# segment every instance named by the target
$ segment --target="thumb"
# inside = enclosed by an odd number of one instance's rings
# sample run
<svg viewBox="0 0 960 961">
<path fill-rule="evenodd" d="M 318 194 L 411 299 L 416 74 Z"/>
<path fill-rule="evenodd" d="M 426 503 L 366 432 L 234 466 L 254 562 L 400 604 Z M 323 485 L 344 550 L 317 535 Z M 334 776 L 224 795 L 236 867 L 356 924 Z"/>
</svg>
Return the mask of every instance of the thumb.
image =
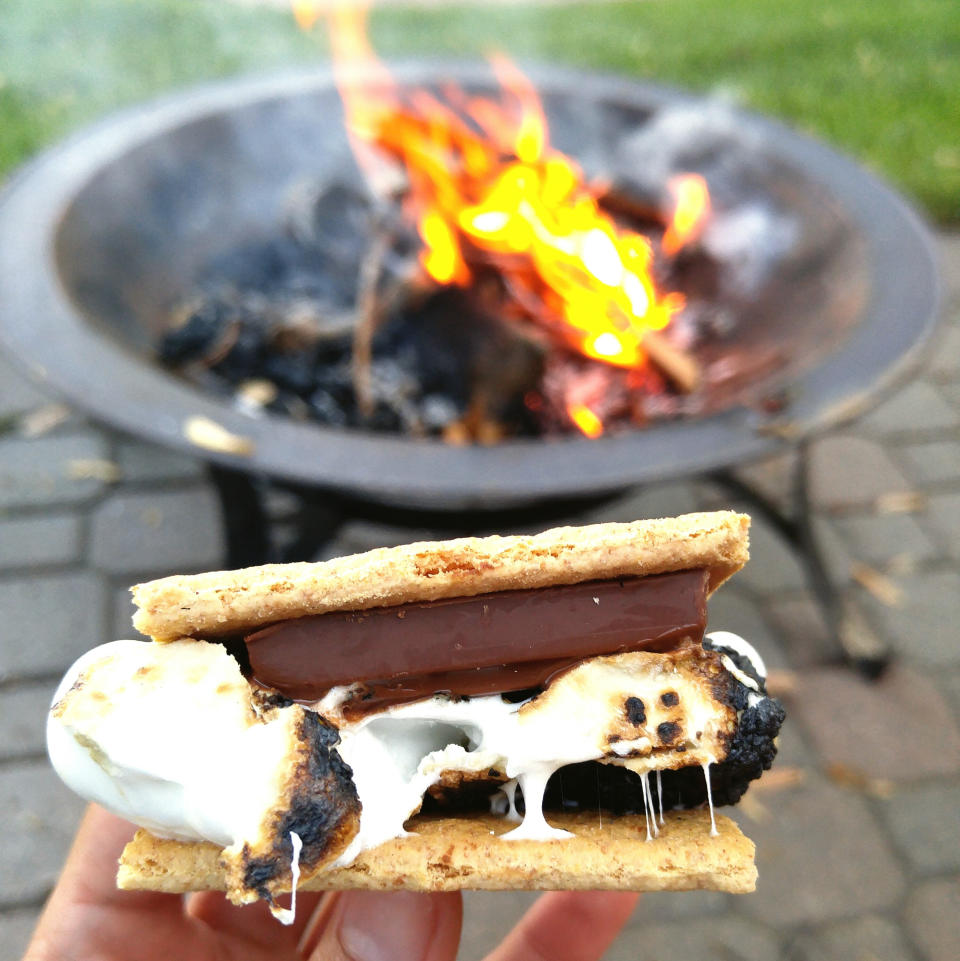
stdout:
<svg viewBox="0 0 960 961">
<path fill-rule="evenodd" d="M 459 893 L 441 893 L 421 894 L 409 892 L 350 891 L 336 895 L 331 905 L 325 905 L 318 927 L 307 932 L 301 946 L 302 954 L 311 961 L 455 961 L 458 949 L 462 917 L 462 901 Z"/>
</svg>

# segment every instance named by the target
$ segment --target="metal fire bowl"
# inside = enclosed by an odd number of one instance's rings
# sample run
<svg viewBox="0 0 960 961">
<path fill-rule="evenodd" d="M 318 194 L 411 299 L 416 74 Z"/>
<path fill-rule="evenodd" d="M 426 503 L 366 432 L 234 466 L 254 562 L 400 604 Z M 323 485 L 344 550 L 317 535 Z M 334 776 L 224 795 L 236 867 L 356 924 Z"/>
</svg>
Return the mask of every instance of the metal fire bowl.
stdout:
<svg viewBox="0 0 960 961">
<path fill-rule="evenodd" d="M 238 243 L 274 230 L 285 199 L 297 184 L 352 167 L 338 99 L 328 70 L 269 78 L 234 80 L 183 93 L 112 116 L 41 155 L 11 180 L 0 196 L 0 342 L 36 376 L 71 403 L 124 431 L 244 471 L 387 503 L 448 510 L 502 508 L 543 500 L 596 495 L 633 485 L 750 462 L 860 413 L 912 365 L 936 318 L 938 283 L 929 235 L 920 220 L 896 194 L 847 158 L 770 120 L 747 113 L 735 115 L 745 138 L 762 145 L 781 188 L 807 197 L 806 206 L 832 218 L 835 248 L 820 258 L 820 274 L 787 277 L 751 328 L 758 343 L 780 323 L 796 336 L 778 341 L 784 363 L 774 381 L 758 370 L 754 390 L 745 388 L 699 416 L 593 439 L 511 440 L 492 447 L 456 448 L 441 442 L 330 429 L 274 416 L 251 416 L 171 375 L 153 362 L 151 348 L 167 310 L 189 291 L 199 265 Z M 530 71 L 543 96 L 555 143 L 577 155 L 584 118 L 616 117 L 619 124 L 641 124 L 662 108 L 702 102 L 690 95 L 648 84 L 553 68 Z M 250 456 L 232 456 L 194 447 L 184 435 L 184 422 L 200 414 L 253 443 Z M 489 73 L 481 66 L 422 64 L 397 69 L 400 80 L 416 84 L 449 76 L 468 88 L 492 89 Z M 764 413 L 763 395 L 785 391 L 786 408 Z"/>
</svg>

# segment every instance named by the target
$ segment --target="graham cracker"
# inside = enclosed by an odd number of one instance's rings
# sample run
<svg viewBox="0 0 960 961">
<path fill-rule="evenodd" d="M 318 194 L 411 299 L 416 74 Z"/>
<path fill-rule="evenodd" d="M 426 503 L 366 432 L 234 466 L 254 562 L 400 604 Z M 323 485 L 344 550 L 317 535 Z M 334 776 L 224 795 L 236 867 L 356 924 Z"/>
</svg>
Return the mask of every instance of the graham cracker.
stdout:
<svg viewBox="0 0 960 961">
<path fill-rule="evenodd" d="M 755 889 L 754 846 L 733 821 L 721 815 L 716 816 L 717 836 L 710 836 L 710 816 L 706 810 L 669 812 L 658 836 L 648 842 L 644 815 L 614 816 L 598 812 L 549 815 L 550 824 L 574 832 L 575 838 L 547 841 L 503 841 L 496 836 L 516 826 L 495 814 L 463 817 L 416 817 L 406 824 L 413 836 L 392 840 L 359 855 L 350 866 L 319 873 L 300 886 L 300 890 L 334 890 L 355 889 L 439 891 L 466 889 L 505 890 L 581 890 L 680 891 L 705 889 L 744 894 Z M 225 889 L 219 847 L 208 843 L 189 843 L 158 839 L 141 829 L 121 855 L 117 883 L 121 889 L 178 892 Z"/>
<path fill-rule="evenodd" d="M 749 517 L 729 511 L 688 514 L 675 518 L 557 528 L 536 535 L 494 536 L 408 544 L 320 562 L 268 565 L 241 570 L 168 577 L 132 587 L 136 607 L 134 627 L 161 642 L 189 636 L 212 638 L 243 633 L 269 623 L 302 616 L 475 595 L 496 591 L 548 587 L 623 576 L 640 576 L 701 567 L 709 570 L 708 589 L 710 593 L 747 562 Z"/>
</svg>

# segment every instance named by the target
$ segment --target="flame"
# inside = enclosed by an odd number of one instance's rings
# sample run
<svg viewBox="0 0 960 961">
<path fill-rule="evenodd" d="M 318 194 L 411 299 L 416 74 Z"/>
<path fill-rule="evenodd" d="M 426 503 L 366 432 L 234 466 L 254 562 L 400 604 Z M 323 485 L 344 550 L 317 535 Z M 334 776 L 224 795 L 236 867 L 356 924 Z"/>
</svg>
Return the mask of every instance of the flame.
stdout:
<svg viewBox="0 0 960 961">
<path fill-rule="evenodd" d="M 706 182 L 702 176 L 694 174 L 683 174 L 671 178 L 666 185 L 674 201 L 674 212 L 662 239 L 663 250 L 669 256 L 673 256 L 684 246 L 699 237 L 710 213 L 710 199 Z"/>
<path fill-rule="evenodd" d="M 567 407 L 567 412 L 574 423 L 588 438 L 595 438 L 601 436 L 603 432 L 603 425 L 601 420 L 586 404 L 570 403 Z"/>
<path fill-rule="evenodd" d="M 502 92 L 498 99 L 472 95 L 458 88 L 444 89 L 442 98 L 426 89 L 400 89 L 376 57 L 367 39 L 365 7 L 337 5 L 327 11 L 335 78 L 344 104 L 347 129 L 358 161 L 374 192 L 398 181 L 396 170 L 404 172 L 403 210 L 415 221 L 423 245 L 420 266 L 436 283 L 468 285 L 480 269 L 494 267 L 519 315 L 548 329 L 552 335 L 587 356 L 626 369 L 645 365 L 644 335 L 663 328 L 684 305 L 682 294 L 659 292 L 653 278 L 653 252 L 648 238 L 620 226 L 603 208 L 577 163 L 550 146 L 547 123 L 540 99 L 528 78 L 502 55 L 490 60 Z M 676 250 L 701 228 L 709 203 L 703 178 L 693 177 L 675 182 L 676 211 L 663 240 Z M 589 437 L 603 432 L 600 419 L 585 405 L 570 404 L 569 415 Z"/>
<path fill-rule="evenodd" d="M 324 6 L 321 0 L 291 0 L 292 11 L 296 22 L 301 30 L 308 31 L 312 29 L 323 13 Z"/>
</svg>

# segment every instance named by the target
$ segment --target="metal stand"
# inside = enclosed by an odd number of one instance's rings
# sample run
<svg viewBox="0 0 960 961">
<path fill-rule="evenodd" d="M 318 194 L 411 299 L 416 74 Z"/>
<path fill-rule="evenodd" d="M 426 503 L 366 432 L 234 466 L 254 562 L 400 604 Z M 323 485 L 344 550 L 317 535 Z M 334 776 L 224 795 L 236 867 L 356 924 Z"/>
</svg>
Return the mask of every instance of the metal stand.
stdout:
<svg viewBox="0 0 960 961">
<path fill-rule="evenodd" d="M 744 501 L 785 539 L 801 560 L 810 586 L 820 606 L 843 660 L 869 679 L 879 678 L 893 658 L 889 647 L 875 632 L 854 600 L 839 590 L 830 577 L 814 528 L 809 483 L 809 443 L 804 439 L 797 444 L 790 486 L 790 507 L 786 512 L 759 490 L 728 471 L 716 471 L 709 476 L 713 481 Z"/>
<path fill-rule="evenodd" d="M 595 508 L 623 496 L 624 491 L 498 509 L 461 511 L 399 507 L 371 501 L 342 492 L 288 484 L 212 466 L 209 473 L 219 493 L 223 513 L 227 546 L 226 566 L 236 568 L 272 562 L 304 561 L 317 558 L 348 521 L 363 520 L 420 530 L 432 530 L 444 537 L 464 536 L 565 521 L 588 508 Z M 810 498 L 808 444 L 798 443 L 790 490 L 790 505 L 786 511 L 753 486 L 726 470 L 705 475 L 770 524 L 797 553 L 833 636 L 841 659 L 869 678 L 877 678 L 890 663 L 891 651 L 872 629 L 854 601 L 839 591 L 829 576 L 814 530 Z M 293 508 L 271 514 L 268 506 L 270 490 L 283 491 L 293 496 Z M 285 527 L 296 532 L 292 540 L 283 545 L 277 531 Z"/>
<path fill-rule="evenodd" d="M 500 508 L 463 510 L 405 507 L 381 503 L 339 491 L 291 484 L 220 468 L 210 468 L 210 476 L 219 493 L 226 534 L 226 564 L 230 569 L 257 564 L 315 560 L 347 522 L 359 520 L 419 530 L 432 530 L 444 537 L 467 536 L 564 521 L 589 508 L 595 508 L 622 497 L 623 490 Z M 271 512 L 268 506 L 270 491 L 281 491 L 293 496 L 294 508 Z M 279 532 L 284 527 L 297 531 L 292 541 L 283 544 Z"/>
<path fill-rule="evenodd" d="M 226 541 L 225 561 L 229 570 L 262 564 L 272 559 L 270 521 L 264 503 L 262 488 L 250 474 L 210 464 L 208 468 L 210 478 L 213 482 L 219 497 Z"/>
</svg>

